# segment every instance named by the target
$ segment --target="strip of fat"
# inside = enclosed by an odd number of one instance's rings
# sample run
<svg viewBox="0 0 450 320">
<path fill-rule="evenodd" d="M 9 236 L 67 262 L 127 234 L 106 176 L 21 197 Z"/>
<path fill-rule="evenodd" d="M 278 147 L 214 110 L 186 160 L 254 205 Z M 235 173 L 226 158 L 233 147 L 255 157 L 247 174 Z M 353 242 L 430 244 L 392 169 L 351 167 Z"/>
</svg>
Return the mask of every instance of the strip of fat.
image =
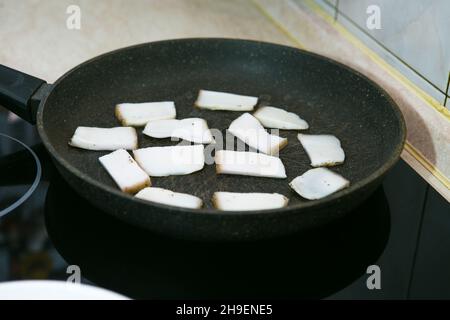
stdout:
<svg viewBox="0 0 450 320">
<path fill-rule="evenodd" d="M 274 128 L 288 130 L 304 130 L 309 128 L 308 123 L 299 116 L 293 112 L 289 112 L 283 109 L 270 106 L 261 107 L 253 114 L 255 118 L 257 118 L 264 127 L 269 128 Z"/>
<path fill-rule="evenodd" d="M 138 166 L 136 162 L 127 151 L 123 149 L 120 149 L 106 155 L 99 157 L 99 161 L 121 190 L 127 193 L 135 193 L 142 189 L 151 185 L 150 179 L 146 172 Z"/>
<path fill-rule="evenodd" d="M 164 101 L 160 102 L 131 103 L 125 103 L 117 104 L 115 108 L 115 114 L 117 119 L 125 126 L 136 126 L 138 127 L 146 125 L 150 121 L 166 119 L 174 119 L 176 116 L 176 112 L 175 105 L 173 101 Z"/>
<path fill-rule="evenodd" d="M 297 177 L 291 181 L 289 185 L 301 196 L 306 199 L 312 200 L 321 199 L 330 195 L 349 186 L 350 182 L 340 175 L 326 168 L 315 168 L 309 170 L 302 175 Z"/>
<path fill-rule="evenodd" d="M 138 139 L 136 131 L 133 127 L 119 127 L 109 128 L 87 127 L 80 126 L 75 131 L 69 143 L 70 146 L 90 150 L 95 150 L 99 151 L 104 150 L 108 151 L 122 149 L 132 150 L 138 148 Z"/>
<path fill-rule="evenodd" d="M 148 122 L 143 132 L 145 135 L 156 138 L 168 138 L 170 137 L 182 139 L 196 143 L 209 144 L 215 142 L 206 121 L 200 118 L 187 118 L 179 120 L 177 119 L 157 120 Z"/>
<path fill-rule="evenodd" d="M 252 111 L 257 103 L 259 98 L 255 97 L 229 93 L 213 91 L 204 90 L 200 90 L 195 104 L 196 107 L 204 109 L 217 110 L 240 111 Z"/>
<path fill-rule="evenodd" d="M 195 209 L 201 208 L 203 204 L 202 199 L 192 195 L 184 193 L 173 192 L 173 191 L 161 188 L 153 187 L 149 187 L 143 189 L 136 194 L 135 197 L 145 200 L 173 206 Z"/>
<path fill-rule="evenodd" d="M 286 178 L 286 174 L 284 166 L 280 158 L 259 153 L 251 152 L 245 152 L 225 150 L 221 150 L 215 152 L 216 173 L 221 174 L 228 174 L 243 175 L 276 178 Z"/>
<path fill-rule="evenodd" d="M 134 150 L 133 153 L 135 159 L 140 166 L 151 176 L 159 176 L 182 175 L 189 174 L 203 169 L 205 160 L 204 153 L 204 145 L 190 145 L 188 146 L 177 146 L 155 147 L 151 147 Z"/>
<path fill-rule="evenodd" d="M 269 155 L 277 155 L 281 149 L 287 145 L 287 139 L 268 133 L 255 117 L 248 113 L 244 113 L 232 122 L 229 127 L 228 131 L 251 147 Z"/>
<path fill-rule="evenodd" d="M 275 193 L 247 193 L 225 192 L 216 192 L 213 194 L 212 201 L 214 207 L 220 210 L 231 211 L 265 210 L 281 208 L 287 206 L 289 199 L 281 194 Z"/>
<path fill-rule="evenodd" d="M 298 138 L 309 157 L 311 161 L 311 166 L 316 167 L 327 166 L 331 166 L 343 163 L 345 159 L 345 155 L 344 151 L 341 146 L 339 139 L 332 135 L 320 135 L 298 134 Z"/>
</svg>

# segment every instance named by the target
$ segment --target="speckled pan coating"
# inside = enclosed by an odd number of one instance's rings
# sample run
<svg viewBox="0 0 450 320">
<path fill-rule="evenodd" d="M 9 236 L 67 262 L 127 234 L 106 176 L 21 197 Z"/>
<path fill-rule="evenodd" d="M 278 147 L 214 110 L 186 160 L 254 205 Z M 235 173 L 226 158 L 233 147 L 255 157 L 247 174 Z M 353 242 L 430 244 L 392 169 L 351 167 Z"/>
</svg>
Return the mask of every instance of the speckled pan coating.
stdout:
<svg viewBox="0 0 450 320">
<path fill-rule="evenodd" d="M 384 175 L 399 158 L 405 139 L 405 124 L 399 109 L 386 92 L 365 77 L 349 68 L 326 58 L 290 47 L 251 41 L 223 39 L 184 39 L 144 44 L 111 52 L 86 62 L 67 73 L 56 82 L 51 92 L 40 104 L 37 116 L 38 129 L 59 170 L 74 189 L 98 207 L 130 223 L 161 233 L 183 238 L 230 240 L 263 238 L 282 235 L 317 226 L 342 216 L 366 198 L 375 190 Z M 198 117 L 206 119 L 210 127 L 224 130 L 241 113 L 205 110 L 193 107 L 199 89 L 216 90 L 260 97 L 260 103 L 268 105 L 284 105 L 288 111 L 297 113 L 311 125 L 305 133 L 334 135 L 339 138 L 346 153 L 345 163 L 332 169 L 351 181 L 350 187 L 322 200 L 306 201 L 289 188 L 288 182 L 311 168 L 309 159 L 296 138 L 297 131 L 280 131 L 290 142 L 279 154 L 287 170 L 287 179 L 273 179 L 241 176 L 215 175 L 215 165 L 206 165 L 203 170 L 190 175 L 159 178 L 152 178 L 153 185 L 175 191 L 193 194 L 203 199 L 206 205 L 202 210 L 184 209 L 143 201 L 121 192 L 96 160 L 105 153 L 70 148 L 67 143 L 78 125 L 109 127 L 120 125 L 113 112 L 117 102 L 140 102 L 174 100 L 177 108 L 177 118 Z M 221 212 L 214 209 L 210 201 L 212 194 L 217 191 L 281 193 L 290 199 L 287 208 L 265 211 L 235 212 Z M 153 139 L 139 133 L 139 147 L 175 145 L 170 139 Z"/>
</svg>

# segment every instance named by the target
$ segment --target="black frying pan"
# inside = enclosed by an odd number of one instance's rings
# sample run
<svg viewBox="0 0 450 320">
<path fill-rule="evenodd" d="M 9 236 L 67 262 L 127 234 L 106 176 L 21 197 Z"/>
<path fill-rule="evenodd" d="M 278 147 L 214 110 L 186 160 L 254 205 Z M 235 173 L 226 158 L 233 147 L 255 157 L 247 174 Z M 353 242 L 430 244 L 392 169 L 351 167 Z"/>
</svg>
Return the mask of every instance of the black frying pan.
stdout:
<svg viewBox="0 0 450 320">
<path fill-rule="evenodd" d="M 405 124 L 398 107 L 383 89 L 356 71 L 324 57 L 290 47 L 252 41 L 217 39 L 186 39 L 149 43 L 122 49 L 99 56 L 80 65 L 63 75 L 54 85 L 1 66 L 0 103 L 29 121 L 36 121 L 40 136 L 61 174 L 74 189 L 93 204 L 125 221 L 161 233 L 179 237 L 222 240 L 263 238 L 286 234 L 324 224 L 340 217 L 368 197 L 379 184 L 385 174 L 399 158 L 405 139 Z M 234 112 L 201 110 L 193 107 L 199 88 L 259 96 L 261 103 L 284 107 L 301 115 L 310 125 L 309 133 L 327 133 L 335 135 L 340 139 L 346 154 L 345 164 L 332 168 L 351 181 L 351 186 L 322 200 L 306 201 L 287 186 L 292 179 L 310 169 L 309 160 L 296 137 L 297 131 L 281 131 L 280 135 L 288 138 L 289 144 L 281 151 L 280 156 L 286 167 L 288 179 L 277 179 L 224 175 L 216 175 L 214 165 L 208 165 L 201 171 L 190 175 L 152 178 L 152 185 L 200 196 L 206 204 L 202 210 L 184 209 L 136 199 L 120 191 L 99 163 L 98 158 L 107 153 L 82 150 L 68 146 L 68 142 L 77 126 L 111 127 L 120 125 L 113 114 L 116 103 L 175 100 L 178 118 L 195 117 L 206 118 L 210 127 L 225 130 L 240 113 Z M 260 192 L 275 192 L 283 194 L 291 200 L 287 208 L 276 210 L 241 212 L 221 212 L 213 209 L 210 201 L 213 191 Z M 153 139 L 139 134 L 139 147 L 170 145 L 178 144 L 168 139 Z"/>
</svg>

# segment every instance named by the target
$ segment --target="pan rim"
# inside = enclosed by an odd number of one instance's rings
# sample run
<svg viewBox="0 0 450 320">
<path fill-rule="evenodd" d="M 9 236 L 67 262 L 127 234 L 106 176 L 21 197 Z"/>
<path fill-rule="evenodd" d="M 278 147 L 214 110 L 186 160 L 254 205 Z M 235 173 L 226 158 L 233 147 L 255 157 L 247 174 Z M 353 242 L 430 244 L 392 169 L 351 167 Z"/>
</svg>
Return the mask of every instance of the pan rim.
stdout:
<svg viewBox="0 0 450 320">
<path fill-rule="evenodd" d="M 202 215 L 207 214 L 212 214 L 222 216 L 250 215 L 259 214 L 267 215 L 284 213 L 324 207 L 341 198 L 352 194 L 383 176 L 388 172 L 399 159 L 404 147 L 406 139 L 406 124 L 402 113 L 398 105 L 386 91 L 385 89 L 362 73 L 346 65 L 328 57 L 302 49 L 295 47 L 260 41 L 244 39 L 204 37 L 205 38 L 187 38 L 173 39 L 142 43 L 113 50 L 94 57 L 79 64 L 65 73 L 52 85 L 52 89 L 41 101 L 38 108 L 36 118 L 38 131 L 44 145 L 54 159 L 64 168 L 78 178 L 93 186 L 116 196 L 145 205 L 172 212 L 183 212 Z M 399 126 L 400 139 L 385 163 L 366 177 L 344 189 L 322 199 L 305 201 L 292 206 L 274 209 L 260 210 L 236 211 L 225 211 L 209 208 L 193 209 L 168 205 L 146 200 L 136 198 L 132 195 L 126 193 L 98 181 L 85 174 L 72 165 L 58 153 L 51 143 L 45 129 L 44 122 L 44 111 L 47 100 L 52 94 L 54 88 L 74 72 L 88 64 L 114 54 L 131 49 L 153 45 L 160 45 L 172 43 L 194 42 L 192 41 L 214 42 L 214 41 L 247 43 L 267 46 L 270 47 L 280 47 L 291 50 L 323 60 L 345 69 L 371 84 L 376 89 L 386 98 L 394 114 Z"/>
</svg>

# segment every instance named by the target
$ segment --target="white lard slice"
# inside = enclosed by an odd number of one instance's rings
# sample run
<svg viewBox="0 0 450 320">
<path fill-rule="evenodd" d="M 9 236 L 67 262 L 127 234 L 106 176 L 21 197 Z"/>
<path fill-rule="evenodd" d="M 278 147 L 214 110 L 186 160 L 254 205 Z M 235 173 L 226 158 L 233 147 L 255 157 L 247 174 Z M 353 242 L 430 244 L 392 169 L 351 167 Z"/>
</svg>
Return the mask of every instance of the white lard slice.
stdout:
<svg viewBox="0 0 450 320">
<path fill-rule="evenodd" d="M 166 189 L 154 187 L 149 187 L 143 189 L 136 194 L 135 197 L 142 199 L 159 203 L 169 205 L 186 208 L 197 209 L 201 208 L 203 204 L 202 199 L 192 195 L 183 193 L 174 192 Z"/>
<path fill-rule="evenodd" d="M 117 119 L 125 126 L 137 126 L 137 127 L 146 125 L 148 121 L 167 119 L 174 119 L 176 116 L 176 112 L 175 105 L 173 101 L 164 101 L 162 102 L 156 102 L 134 103 L 125 103 L 117 104 L 115 110 L 115 114 Z"/>
<path fill-rule="evenodd" d="M 331 166 L 343 163 L 345 159 L 345 155 L 344 151 L 341 146 L 339 139 L 332 135 L 316 135 L 298 134 L 298 138 L 309 157 L 311 161 L 311 165 L 314 167 L 327 166 Z"/>
<path fill-rule="evenodd" d="M 229 93 L 213 91 L 204 90 L 200 90 L 196 101 L 195 106 L 202 109 L 218 110 L 239 111 L 252 111 L 257 103 L 259 98 L 255 97 Z"/>
<path fill-rule="evenodd" d="M 286 178 L 286 174 L 284 166 L 281 160 L 277 157 L 267 155 L 253 152 L 244 152 L 225 150 L 221 150 L 215 152 L 216 174 L 230 174 L 277 178 Z"/>
<path fill-rule="evenodd" d="M 90 150 L 95 150 L 99 151 L 104 150 L 114 150 L 123 149 L 132 150 L 138 148 L 138 139 L 136 131 L 133 127 L 119 127 L 109 128 L 87 127 L 80 126 L 76 130 L 69 143 L 70 146 Z"/>
<path fill-rule="evenodd" d="M 247 193 L 225 192 L 215 192 L 212 198 L 212 200 L 214 207 L 220 210 L 231 211 L 239 211 L 260 210 L 275 209 L 287 206 L 289 199 L 282 195 L 277 193 Z"/>
<path fill-rule="evenodd" d="M 201 170 L 204 166 L 205 159 L 204 154 L 204 145 L 190 145 L 188 146 L 177 146 L 155 147 L 151 147 L 134 150 L 133 153 L 135 159 L 140 166 L 146 171 L 148 175 L 153 176 L 186 175 Z"/>
<path fill-rule="evenodd" d="M 321 199 L 330 195 L 349 186 L 350 182 L 340 175 L 326 168 L 315 168 L 309 170 L 302 175 L 297 177 L 291 181 L 289 185 L 300 195 L 304 198 L 311 200 Z"/>
<path fill-rule="evenodd" d="M 289 112 L 280 108 L 269 106 L 260 107 L 253 115 L 257 118 L 264 127 L 269 128 L 274 128 L 288 130 L 304 130 L 309 128 L 308 123 L 295 113 Z"/>
<path fill-rule="evenodd" d="M 287 145 L 287 139 L 274 135 L 268 133 L 255 117 L 248 113 L 244 113 L 230 124 L 228 131 L 251 147 L 269 155 L 277 155 L 280 150 Z"/>
<path fill-rule="evenodd" d="M 143 188 L 152 185 L 149 177 L 144 170 L 142 170 L 127 151 L 123 149 L 119 149 L 109 154 L 99 157 L 99 161 L 122 191 L 133 194 L 137 192 Z"/>
<path fill-rule="evenodd" d="M 171 137 L 178 138 L 197 143 L 209 144 L 215 142 L 206 121 L 200 118 L 187 118 L 180 120 L 176 119 L 160 120 L 152 121 L 148 122 L 143 132 L 145 135 L 156 138 L 167 138 Z"/>
</svg>

